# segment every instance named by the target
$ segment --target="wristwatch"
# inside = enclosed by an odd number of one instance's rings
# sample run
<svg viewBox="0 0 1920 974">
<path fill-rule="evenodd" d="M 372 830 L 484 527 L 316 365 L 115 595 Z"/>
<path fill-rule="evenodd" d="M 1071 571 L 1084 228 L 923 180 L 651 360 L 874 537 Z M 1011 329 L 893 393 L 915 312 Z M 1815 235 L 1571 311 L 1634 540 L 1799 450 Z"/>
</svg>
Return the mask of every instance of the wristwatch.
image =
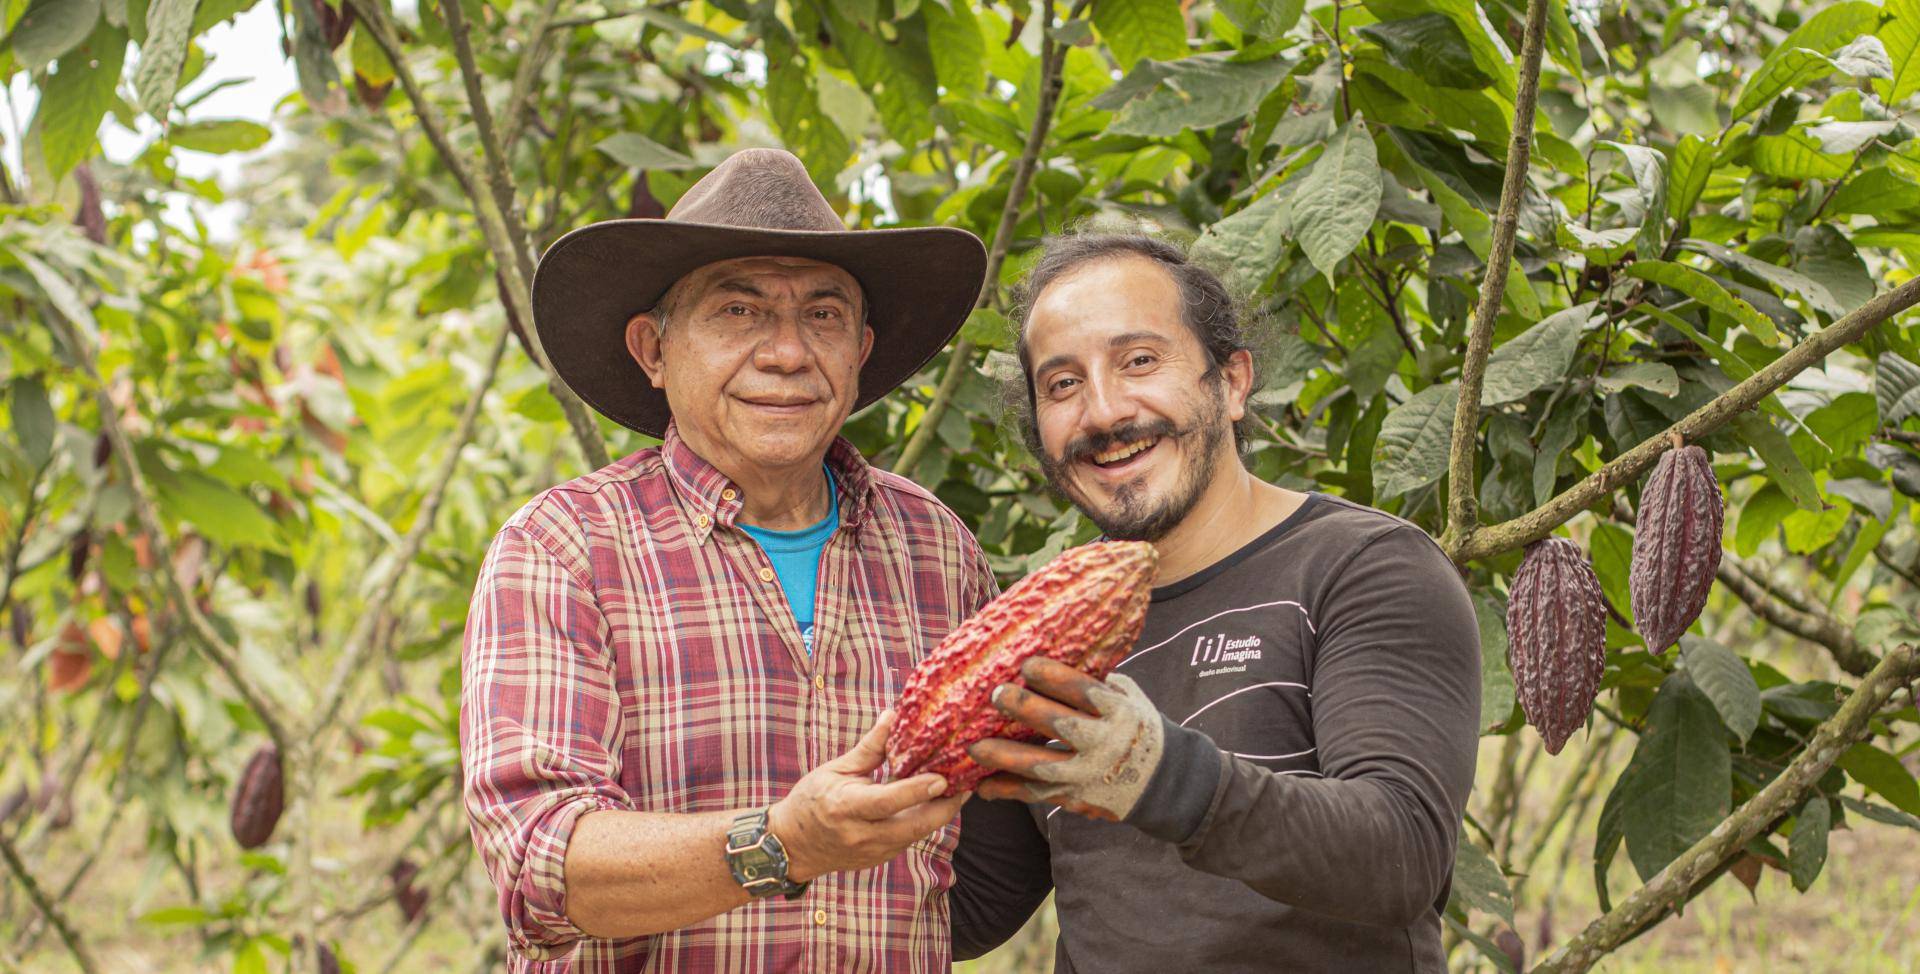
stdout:
<svg viewBox="0 0 1920 974">
<path fill-rule="evenodd" d="M 768 810 L 761 809 L 740 814 L 732 822 L 727 833 L 726 858 L 733 877 L 750 895 L 756 899 L 778 893 L 791 901 L 805 892 L 808 883 L 794 883 L 787 878 L 789 864 L 786 852 L 780 841 L 768 828 Z"/>
</svg>

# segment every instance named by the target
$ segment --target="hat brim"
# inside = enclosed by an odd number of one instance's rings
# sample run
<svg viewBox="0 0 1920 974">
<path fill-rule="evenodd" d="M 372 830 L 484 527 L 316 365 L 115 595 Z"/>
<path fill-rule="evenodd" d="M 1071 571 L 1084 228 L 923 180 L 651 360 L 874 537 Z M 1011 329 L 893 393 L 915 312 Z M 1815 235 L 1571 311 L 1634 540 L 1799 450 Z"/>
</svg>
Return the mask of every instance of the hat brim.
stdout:
<svg viewBox="0 0 1920 974">
<path fill-rule="evenodd" d="M 947 227 L 891 228 L 850 231 L 771 230 L 654 219 L 623 219 L 596 223 L 570 232 L 550 246 L 539 263 L 531 289 L 535 325 L 548 358 L 567 385 L 593 408 L 631 430 L 662 437 L 671 417 L 664 391 L 654 388 L 625 347 L 625 330 L 633 315 L 653 308 L 674 282 L 704 265 L 734 258 L 762 256 L 806 257 L 840 266 L 861 284 L 875 336 L 872 351 L 860 374 L 856 411 L 876 401 L 923 368 L 959 331 L 977 301 L 985 275 L 986 253 L 979 239 L 965 230 Z"/>
</svg>

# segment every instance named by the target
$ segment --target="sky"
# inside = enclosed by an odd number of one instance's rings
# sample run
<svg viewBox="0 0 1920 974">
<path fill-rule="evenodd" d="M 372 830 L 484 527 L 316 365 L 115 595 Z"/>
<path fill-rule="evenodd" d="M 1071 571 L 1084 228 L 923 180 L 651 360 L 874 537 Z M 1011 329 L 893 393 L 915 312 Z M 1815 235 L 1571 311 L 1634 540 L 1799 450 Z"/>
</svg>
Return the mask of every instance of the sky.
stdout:
<svg viewBox="0 0 1920 974">
<path fill-rule="evenodd" d="M 298 87 L 293 61 L 281 53 L 281 32 L 272 2 L 262 2 L 232 20 L 213 27 L 197 41 L 209 56 L 207 69 L 178 95 L 183 102 L 227 79 L 244 79 L 215 93 L 185 113 L 188 120 L 242 118 L 268 125 L 276 131 L 272 142 L 253 152 L 216 155 L 186 150 L 175 150 L 179 173 L 190 178 L 218 177 L 223 185 L 231 186 L 251 161 L 277 149 L 285 137 L 271 122 L 276 105 Z M 11 111 L 0 112 L 0 135 L 4 135 L 4 153 L 10 172 L 21 173 L 19 126 L 28 125 L 37 99 L 23 74 L 14 76 L 8 92 Z M 142 114 L 134 131 L 129 131 L 110 116 L 104 121 L 100 135 L 104 156 L 121 163 L 136 157 L 159 133 L 159 123 Z M 244 209 L 236 201 L 213 207 L 201 205 L 198 211 L 216 240 L 237 240 Z M 170 222 L 191 227 L 179 199 L 170 206 Z M 130 50 L 126 78 L 130 78 L 138 49 Z M 123 94 L 131 94 L 129 83 L 122 81 Z"/>
</svg>

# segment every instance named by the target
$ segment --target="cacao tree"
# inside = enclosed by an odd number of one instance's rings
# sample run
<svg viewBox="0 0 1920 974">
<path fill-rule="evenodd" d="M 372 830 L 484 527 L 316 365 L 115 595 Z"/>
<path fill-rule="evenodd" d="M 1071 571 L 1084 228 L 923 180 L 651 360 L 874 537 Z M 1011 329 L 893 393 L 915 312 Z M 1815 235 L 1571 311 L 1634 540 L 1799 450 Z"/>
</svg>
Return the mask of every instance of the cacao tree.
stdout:
<svg viewBox="0 0 1920 974">
<path fill-rule="evenodd" d="M 1011 359 L 1010 290 L 1047 234 L 1078 226 L 1142 226 L 1192 242 L 1261 323 L 1263 374 L 1246 462 L 1266 480 L 1376 505 L 1427 527 L 1468 577 L 1482 618 L 1486 752 L 1446 915 L 1456 967 L 1585 971 L 1731 876 L 1751 889 L 1768 866 L 1812 898 L 1836 829 L 1884 830 L 1920 843 L 1913 610 L 1920 591 L 1920 333 L 1904 312 L 1920 298 L 1920 141 L 1905 118 L 1920 90 L 1920 5 L 1910 0 L 1728 4 L 1530 0 L 418 0 L 0 0 L 0 71 L 14 97 L 0 147 L 0 362 L 4 362 L 0 598 L 10 638 L 1 698 L 0 916 L 30 969 L 68 962 L 90 971 L 125 922 L 85 906 L 111 900 L 187 962 L 246 970 L 420 967 L 437 933 L 462 945 L 436 965 L 498 964 L 504 949 L 490 890 L 473 870 L 457 793 L 458 638 L 479 560 L 496 527 L 531 494 L 649 443 L 595 415 L 555 380 L 531 323 L 526 282 L 543 247 L 582 222 L 662 214 L 703 171 L 741 145 L 780 144 L 797 153 L 852 226 L 947 223 L 989 242 L 990 284 L 958 341 L 911 382 L 848 424 L 863 453 L 931 488 L 974 529 L 1007 584 L 1096 532 L 1047 488 L 1001 405 Z M 223 117 L 207 109 L 241 24 L 263 25 L 298 82 L 270 118 Z M 1529 952 L 1515 929 L 1576 886 L 1599 905 Z M 999 971 L 1047 952 L 1017 943 L 976 969 Z M 244 160 L 239 180 L 196 175 L 209 155 Z M 1920 962 L 1904 942 L 1881 948 L 1890 970 Z M 207 221 L 240 210 L 228 235 Z"/>
</svg>

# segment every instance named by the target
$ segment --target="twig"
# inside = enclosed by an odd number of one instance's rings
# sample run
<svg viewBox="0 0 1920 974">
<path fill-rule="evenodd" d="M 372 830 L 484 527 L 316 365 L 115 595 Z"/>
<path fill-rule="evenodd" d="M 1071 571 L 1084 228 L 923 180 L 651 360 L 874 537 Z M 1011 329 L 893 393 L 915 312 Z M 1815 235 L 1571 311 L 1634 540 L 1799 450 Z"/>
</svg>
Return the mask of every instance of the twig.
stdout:
<svg viewBox="0 0 1920 974">
<path fill-rule="evenodd" d="M 0 858 L 4 858 L 9 870 L 38 910 L 57 930 L 78 967 L 87 974 L 92 974 L 96 969 L 89 952 L 72 925 L 56 903 L 51 902 L 20 858 L 14 844 L 4 834 L 0 834 Z"/>
<path fill-rule="evenodd" d="M 1441 546 L 1449 551 L 1471 539 L 1479 520 L 1475 483 L 1481 398 L 1487 360 L 1491 352 L 1493 328 L 1503 299 L 1516 240 L 1519 210 L 1528 185 L 1527 179 L 1544 40 L 1547 0 L 1529 0 L 1512 130 L 1500 203 L 1492 230 L 1490 250 L 1461 371 L 1450 450 L 1448 520 Z"/>
<path fill-rule="evenodd" d="M 1908 431 L 1891 427 L 1884 427 L 1873 434 L 1874 438 L 1883 440 L 1911 445 L 1920 445 L 1920 433 Z"/>
<path fill-rule="evenodd" d="M 424 133 L 473 205 L 474 215 L 492 254 L 497 272 L 503 278 L 508 318 L 531 323 L 533 319 L 528 278 L 521 271 L 521 257 L 516 255 L 506 219 L 490 193 L 480 187 L 468 160 L 457 151 L 446 134 L 446 126 L 408 66 L 383 4 L 367 0 L 344 0 L 353 6 L 369 35 L 382 50 L 409 99 Z M 527 347 L 546 375 L 548 388 L 559 403 L 588 464 L 597 470 L 610 462 L 606 447 L 586 406 L 560 379 L 545 351 L 535 328 L 523 329 Z"/>
<path fill-rule="evenodd" d="M 1055 41 L 1051 28 L 1053 9 L 1050 1 L 1045 6 L 1041 34 L 1041 70 L 1036 110 L 989 248 L 985 278 L 975 309 L 989 308 L 997 294 L 999 276 L 1011 242 L 1019 212 L 1029 188 L 1063 83 L 1062 72 L 1066 58 L 1066 48 Z M 952 348 L 947 368 L 918 425 L 908 439 L 891 470 L 908 477 L 931 444 L 963 375 L 972 368 L 973 343 L 962 337 Z M 1086 5 L 1088 0 L 1078 0 L 1068 18 L 1073 20 Z"/>
<path fill-rule="evenodd" d="M 1920 590 L 1920 573 L 1916 573 L 1913 566 L 1904 566 L 1898 563 L 1891 549 L 1882 542 L 1876 545 L 1873 554 L 1877 561 L 1889 570 L 1915 588 Z"/>
<path fill-rule="evenodd" d="M 1799 373 L 1920 300 L 1920 278 L 1915 278 L 1879 295 L 1793 346 L 1784 354 L 1666 429 L 1648 438 L 1535 509 L 1509 521 L 1476 530 L 1471 537 L 1455 541 L 1446 551 L 1457 564 L 1497 555 L 1543 537 L 1605 495 L 1649 469 L 1669 446 L 1670 433 L 1692 442 L 1716 430 L 1765 398 Z"/>
<path fill-rule="evenodd" d="M 1920 657 L 1911 645 L 1903 644 L 1889 651 L 1833 716 L 1819 726 L 1810 742 L 1781 773 L 1712 830 L 1611 911 L 1593 921 L 1580 934 L 1534 969 L 1534 974 L 1561 974 L 1587 971 L 1606 954 L 1664 916 L 1691 893 L 1697 885 L 1781 817 L 1803 802 L 1841 755 L 1870 732 L 1872 720 L 1893 693 L 1920 675 Z"/>
</svg>

